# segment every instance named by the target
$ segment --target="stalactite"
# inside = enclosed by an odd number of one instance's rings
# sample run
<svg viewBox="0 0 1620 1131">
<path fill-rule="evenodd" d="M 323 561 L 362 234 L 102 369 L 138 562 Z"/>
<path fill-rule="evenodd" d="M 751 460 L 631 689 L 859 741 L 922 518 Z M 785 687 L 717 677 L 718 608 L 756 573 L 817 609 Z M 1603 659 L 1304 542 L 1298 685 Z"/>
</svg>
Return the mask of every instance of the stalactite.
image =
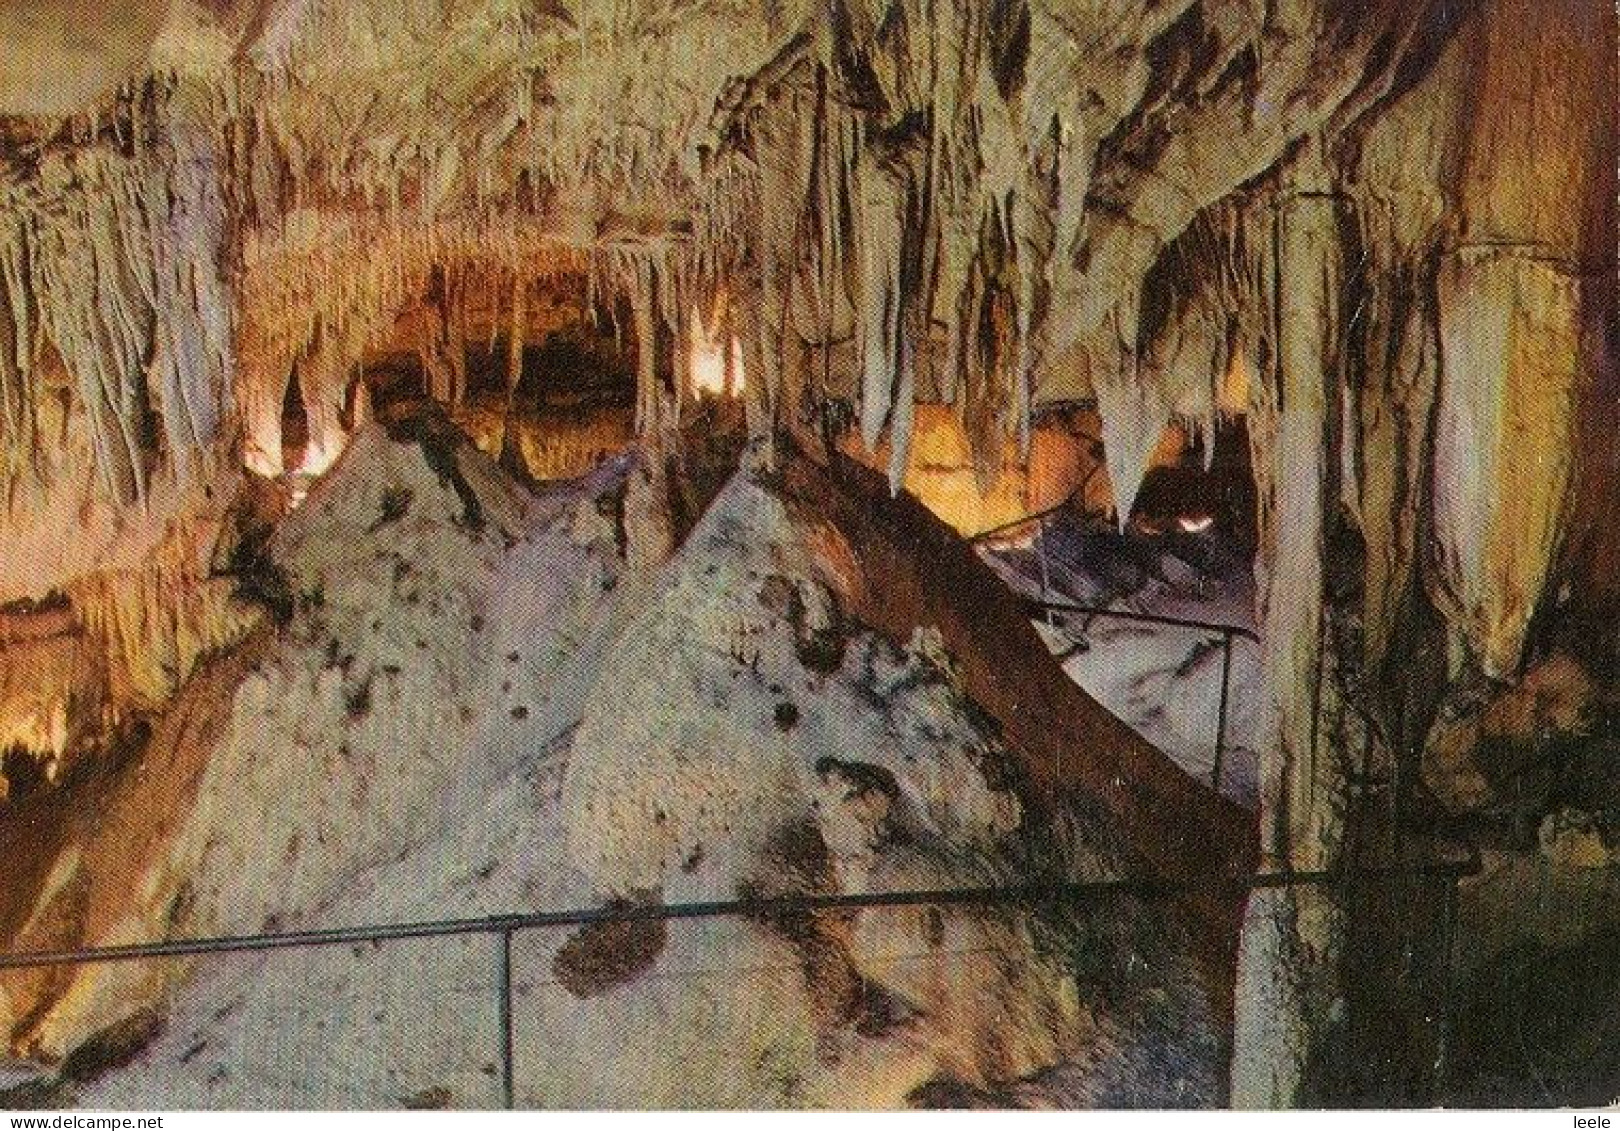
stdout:
<svg viewBox="0 0 1620 1131">
<path fill-rule="evenodd" d="M 513 407 L 523 373 L 524 353 L 526 344 L 528 311 L 528 280 L 520 274 L 514 277 L 511 293 L 509 327 L 507 333 L 505 368 L 506 407 L 507 429 L 503 430 L 503 438 L 509 434 Z"/>
<path fill-rule="evenodd" d="M 189 106 L 177 100 L 169 106 L 163 125 L 167 146 L 161 153 L 162 165 L 148 173 L 146 213 L 151 232 L 154 284 L 154 338 L 150 367 L 156 405 L 165 432 L 165 450 L 183 464 L 217 441 L 232 403 L 230 382 L 234 372 L 234 301 L 224 277 L 229 212 L 220 149 L 210 131 L 206 108 Z"/>
<path fill-rule="evenodd" d="M 681 377 L 676 369 L 680 361 L 660 345 L 667 340 L 678 344 L 688 333 L 689 284 L 667 245 L 609 247 L 590 260 L 590 293 L 613 303 L 622 302 L 629 308 L 636 355 L 636 430 L 657 446 L 680 424 Z"/>
<path fill-rule="evenodd" d="M 1360 528 L 1368 546 L 1362 619 L 1364 637 L 1363 662 L 1371 671 L 1381 670 L 1390 655 L 1421 564 L 1414 549 L 1421 544 L 1424 500 L 1428 492 L 1428 436 L 1440 371 L 1437 313 L 1428 301 L 1422 279 L 1429 256 L 1423 248 L 1411 257 L 1378 250 L 1399 246 L 1388 234 L 1367 233 L 1364 243 L 1376 258 L 1368 287 L 1360 353 L 1366 367 L 1358 431 L 1363 451 L 1357 474 Z"/>
<path fill-rule="evenodd" d="M 221 275 L 227 219 L 214 135 L 191 107 L 180 107 L 154 91 L 158 122 L 137 121 L 129 153 L 96 143 L 76 152 L 43 152 L 35 176 L 0 183 L 8 223 L 0 240 L 8 318 L 6 362 L 0 366 L 0 388 L 7 410 L 0 434 L 11 474 L 32 461 L 28 402 L 40 394 L 33 367 L 41 340 L 49 340 L 66 361 L 78 397 L 89 413 L 103 489 L 108 496 L 127 503 L 145 494 L 156 461 L 171 458 L 181 470 L 217 440 L 230 405 L 231 323 L 234 306 Z M 161 140 L 142 140 L 146 131 L 162 127 Z"/>
<path fill-rule="evenodd" d="M 1027 437 L 1030 413 L 1044 401 L 1095 392 L 1108 420 L 1110 459 L 1124 507 L 1165 422 L 1174 416 L 1212 421 L 1217 408 L 1210 371 L 1225 367 L 1234 347 L 1218 303 L 1209 293 L 1179 319 L 1166 357 L 1139 358 L 1141 332 L 1138 293 L 1161 254 L 1208 208 L 1281 156 L 1289 144 L 1339 111 L 1349 119 L 1388 85 L 1392 60 L 1364 72 L 1354 69 L 1372 51 L 1371 24 L 1331 61 L 1321 56 L 1320 25 L 1329 18 L 1305 3 L 1262 17 L 1234 6 L 1209 12 L 1189 25 L 1187 5 L 1118 23 L 1105 38 L 1117 52 L 1139 60 L 1150 48 L 1186 70 L 1150 82 L 1146 65 L 1108 86 L 1118 101 L 1093 104 L 1075 95 L 1072 70 L 1087 65 L 1070 27 L 1041 8 L 942 5 L 928 20 L 903 3 L 838 11 L 846 42 L 816 41 L 820 157 L 812 162 L 783 161 L 803 131 L 749 131 L 740 124 L 771 98 L 763 77 L 721 119 L 768 177 L 772 216 L 795 214 L 783 201 L 808 200 L 818 234 L 798 243 L 813 254 L 813 270 L 802 274 L 776 264 L 781 239 L 765 238 L 762 308 L 774 336 L 776 291 L 812 278 L 823 320 L 830 323 L 842 292 L 856 313 L 861 431 L 870 448 L 886 433 L 903 461 L 901 380 L 922 381 L 923 369 L 896 363 L 904 335 L 898 323 L 904 239 L 922 216 L 933 226 L 926 255 L 939 259 L 917 297 L 948 341 L 944 364 L 930 367 L 935 396 L 968 395 L 962 410 L 987 452 L 994 448 L 992 420 Z M 1211 127 L 1192 137 L 1175 130 L 1162 166 L 1177 169 L 1175 185 L 1200 184 L 1196 197 L 1170 199 L 1164 182 L 1132 165 L 1132 138 L 1173 104 L 1179 81 L 1207 96 L 1196 113 Z M 1263 97 L 1305 100 L 1310 113 L 1256 119 L 1249 110 Z M 887 152 L 907 130 L 921 130 L 921 162 Z M 1193 63 L 1190 27 L 1211 35 L 1214 57 Z M 1286 45 L 1256 68 L 1253 43 L 1266 34 Z M 982 316 L 1004 288 L 1011 297 L 1003 315 Z M 1087 196 L 1120 205 L 1087 218 Z M 776 346 L 767 342 L 762 359 L 774 377 Z M 1388 16 L 1409 32 L 1418 16 Z M 796 168 L 803 188 L 783 179 Z M 1102 159 L 1104 184 L 1091 185 Z"/>
<path fill-rule="evenodd" d="M 235 582 L 228 578 L 209 578 L 210 558 L 218 532 L 216 525 L 179 523 L 141 568 L 92 574 L 69 585 L 66 590 L 89 635 L 106 654 L 109 708 L 113 719 L 158 708 L 165 704 L 201 659 L 237 641 L 261 621 L 262 612 L 235 599 Z"/>
<path fill-rule="evenodd" d="M 1261 828 L 1262 867 L 1273 870 L 1333 870 L 1343 853 L 1344 767 L 1327 722 L 1335 692 L 1326 645 L 1325 545 L 1331 476 L 1329 436 L 1341 361 L 1335 336 L 1342 319 L 1338 237 L 1341 203 L 1320 186 L 1321 169 L 1306 167 L 1304 184 L 1279 205 L 1274 312 L 1277 352 L 1269 423 L 1274 511 L 1260 555 L 1266 700 L 1263 714 Z M 1308 1101 L 1325 1085 L 1312 1077 L 1314 1052 L 1338 1037 L 1331 1032 L 1343 1007 L 1338 965 L 1343 945 L 1343 924 L 1336 894 L 1329 889 L 1283 888 L 1253 893 L 1246 911 L 1239 970 L 1240 986 L 1233 1078 L 1234 1102 L 1240 1106 L 1289 1106 Z"/>
<path fill-rule="evenodd" d="M 447 406 L 461 403 L 466 391 L 466 343 L 461 333 L 462 323 L 457 310 L 458 272 L 441 267 L 429 273 L 428 293 L 422 305 L 422 317 L 417 324 L 419 338 L 416 349 L 426 380 L 428 395 Z"/>
<path fill-rule="evenodd" d="M 8 230 L 0 230 L 0 483 L 13 488 L 22 476 L 39 474 L 33 455 L 39 442 L 34 386 L 35 320 L 31 306 L 25 251 L 19 222 L 0 218 Z M 14 498 L 14 490 L 5 492 L 8 505 Z"/>
<path fill-rule="evenodd" d="M 30 758 L 39 765 L 47 781 L 55 782 L 71 767 L 71 754 L 92 746 L 105 730 L 107 705 L 103 657 L 67 608 L 0 616 L 0 751 Z M 0 767 L 0 804 L 7 800 L 9 788 L 4 769 Z"/>
<path fill-rule="evenodd" d="M 293 212 L 280 230 L 251 238 L 245 248 L 236 385 L 244 416 L 249 465 L 267 474 L 280 474 L 279 412 L 288 379 L 298 370 L 306 410 L 340 447 L 340 420 L 356 372 L 368 353 L 392 333 L 401 314 L 424 310 L 419 347 L 431 388 L 453 405 L 466 393 L 465 344 L 472 304 L 489 314 L 483 326 L 491 339 L 512 328 L 514 288 L 534 282 L 585 275 L 591 264 L 587 256 L 532 221 L 518 218 L 467 227 L 447 223 L 379 227 L 365 224 L 328 225 L 312 214 Z M 474 280 L 486 290 L 480 299 L 468 293 Z M 494 314 L 499 308 L 508 311 L 504 322 Z"/>
<path fill-rule="evenodd" d="M 650 262 L 642 261 L 635 273 L 629 291 L 637 353 L 636 373 L 637 397 L 636 424 L 638 431 L 645 433 L 656 429 L 663 415 L 660 395 L 656 348 L 657 328 L 654 292 L 654 269 Z"/>
<path fill-rule="evenodd" d="M 1030 414 L 1043 402 L 1092 390 L 1133 419 L 1112 424 L 1117 447 L 1136 448 L 1166 397 L 1127 398 L 1138 365 L 1110 343 L 1137 339 L 1135 291 L 1160 251 L 1211 203 L 1276 159 L 1295 137 L 1387 91 L 1393 59 L 1362 72 L 1382 22 L 1410 30 L 1422 16 L 1383 10 L 1325 57 L 1320 33 L 1333 19 L 1306 0 L 1257 14 L 1247 5 L 1166 5 L 1094 26 L 1082 13 L 1046 6 L 894 3 L 723 15 L 713 25 L 587 2 L 569 15 L 460 5 L 428 33 L 362 5 L 291 5 L 254 29 L 241 54 L 253 67 L 222 76 L 201 59 L 170 58 L 187 36 L 169 35 L 155 60 L 183 95 L 165 125 L 183 143 L 146 182 L 152 247 L 123 257 L 154 264 L 156 346 L 148 399 L 97 373 L 123 369 L 142 323 L 111 304 L 99 325 L 103 346 L 74 360 L 101 418 L 109 485 L 127 495 L 146 473 L 140 438 L 124 425 L 134 399 L 155 400 L 167 450 L 209 441 L 237 384 L 248 420 L 266 417 L 276 389 L 313 340 L 314 309 L 330 337 L 366 337 L 346 325 L 421 287 L 401 260 L 452 262 L 455 256 L 415 256 L 390 234 L 369 259 L 397 265 L 398 279 L 325 277 L 271 300 L 244 295 L 242 376 L 233 379 L 229 323 L 199 322 L 198 313 L 230 309 L 215 287 L 219 269 L 187 272 L 184 265 L 218 259 L 232 223 L 244 224 L 242 259 L 253 291 L 254 242 L 325 217 L 324 237 L 343 239 L 341 214 L 360 205 L 388 217 L 384 228 L 424 233 L 520 216 L 547 223 L 570 201 L 627 226 L 630 240 L 697 205 L 693 236 L 662 259 L 660 308 L 677 344 L 687 298 L 748 270 L 761 275 L 750 303 L 765 321 L 754 392 L 775 423 L 796 421 L 808 323 L 841 335 L 848 318 L 861 346 L 861 422 L 869 443 L 898 424 L 896 458 L 904 462 L 907 400 L 954 391 L 966 365 L 993 358 L 963 410 L 988 453 L 1003 429 L 1028 439 Z M 1132 146 L 1192 92 L 1197 128 L 1177 129 L 1166 152 L 1133 172 Z M 378 67 L 416 65 L 434 80 L 403 88 L 386 115 L 365 86 Z M 427 347 L 423 362 L 436 389 L 455 393 L 454 347 Z M 705 82 L 653 82 L 676 59 L 678 72 L 739 75 L 717 101 Z M 1000 343 L 982 342 L 975 291 L 1011 296 L 988 323 Z M 709 118 L 714 129 L 694 169 L 686 144 Z M 1262 98 L 1308 111 L 1257 117 L 1249 112 Z M 242 184 L 228 201 L 216 193 L 226 169 Z M 1198 185 L 1197 199 L 1169 199 L 1168 184 Z M 1116 477 L 1129 495 L 1131 457 L 1117 459 Z M 266 326 L 284 313 L 303 312 L 303 325 Z M 937 363 L 935 332 L 950 342 L 947 365 Z M 1262 38 L 1273 44 L 1260 68 L 1251 57 Z M 332 95 L 316 104 L 303 95 L 317 85 Z M 1208 36 L 1207 55 L 1191 51 L 1197 33 Z M 200 232 L 209 248 L 177 247 Z"/>
<path fill-rule="evenodd" d="M 1450 262 L 1440 276 L 1441 374 L 1435 438 L 1434 491 L 1437 596 L 1445 610 L 1477 648 L 1487 673 L 1505 677 L 1518 667 L 1530 621 L 1558 551 L 1573 479 L 1576 395 L 1581 354 L 1577 282 L 1545 266 L 1521 259 L 1498 259 L 1488 256 Z M 1515 465 L 1533 463 L 1536 471 L 1506 495 L 1500 490 Z"/>
</svg>

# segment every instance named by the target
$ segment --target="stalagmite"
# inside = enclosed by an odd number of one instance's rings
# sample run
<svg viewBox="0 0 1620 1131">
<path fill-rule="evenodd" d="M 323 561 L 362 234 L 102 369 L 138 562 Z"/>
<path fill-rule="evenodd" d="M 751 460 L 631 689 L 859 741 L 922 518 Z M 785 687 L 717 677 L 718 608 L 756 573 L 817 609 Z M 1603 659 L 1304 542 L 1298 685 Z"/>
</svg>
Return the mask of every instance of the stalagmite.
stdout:
<svg viewBox="0 0 1620 1131">
<path fill-rule="evenodd" d="M 1605 839 L 1620 658 L 1620 412 L 1616 306 L 1616 12 L 1595 0 L 778 0 L 769 4 L 611 0 L 182 0 L 163 4 L 0 1 L 0 790 L 0 855 L 17 873 L 0 902 L 0 941 L 50 947 L 196 928 L 259 931 L 263 916 L 418 906 L 410 883 L 375 904 L 356 884 L 428 860 L 455 897 L 552 895 L 619 906 L 790 880 L 808 892 L 951 879 L 1051 860 L 1177 886 L 1144 914 L 1196 967 L 1184 1054 L 1198 1063 L 1174 1098 L 1255 1106 L 1448 1098 L 1415 984 L 1382 985 L 1377 958 L 1431 929 L 1395 890 L 1284 883 L 1243 894 L 1259 821 L 1259 869 L 1321 877 L 1371 854 L 1409 862 L 1458 829 L 1551 870 L 1620 859 Z M 907 910 L 794 931 L 748 919 L 707 936 L 633 931 L 622 971 L 590 930 L 545 951 L 544 1015 L 515 1023 L 585 1046 L 638 1007 L 673 1002 L 704 1036 L 771 1018 L 741 1078 L 708 1043 L 685 1075 L 650 1038 L 603 1065 L 560 1061 L 528 1099 L 600 1099 L 607 1074 L 634 1054 L 636 1099 L 797 1098 L 905 1103 L 1110 1096 L 1080 1055 L 1134 1030 L 1105 995 L 1077 1005 L 1062 966 L 998 915 L 942 916 L 940 937 L 985 941 L 1006 962 L 897 974 L 889 948 L 929 924 Z M 1219 667 L 1218 724 L 1245 710 L 1244 784 L 1259 813 L 1240 812 L 1079 689 L 1096 618 L 1146 630 L 1139 594 L 1203 616 L 1206 583 L 1224 602 L 1173 678 L 1116 679 L 1145 733 L 1176 680 Z M 54 1057 L 172 989 L 162 973 L 6 976 L 0 1014 L 19 1054 Z M 649 969 L 712 958 L 716 939 L 743 940 L 785 972 L 712 1024 Z M 151 1045 L 198 1096 L 240 1098 L 188 1063 L 178 1028 Z M 1064 582 L 1096 612 L 1054 609 L 1048 583 L 1060 556 L 1089 559 Z M 1233 647 L 1260 655 L 1259 688 L 1232 684 Z M 458 1102 L 495 1086 L 469 1060 L 454 1075 Z M 188 1039 L 225 1040 L 233 1023 L 187 1015 Z M 8 814 L 67 813 L 39 837 Z M 1230 1035 L 1230 1092 L 1207 1068 Z M 83 807 L 107 790 L 116 817 L 100 827 Z M 287 892 L 258 866 L 286 856 Z M 553 851 L 502 871 L 523 843 Z"/>
<path fill-rule="evenodd" d="M 1262 736 L 1261 867 L 1271 872 L 1332 870 L 1341 858 L 1344 815 L 1342 763 L 1324 719 L 1331 716 L 1333 691 L 1325 642 L 1324 561 L 1330 468 L 1327 458 L 1333 391 L 1338 386 L 1339 250 L 1340 201 L 1321 187 L 1320 165 L 1279 204 L 1275 305 L 1276 368 L 1259 409 L 1270 435 L 1273 499 L 1260 557 L 1266 686 Z M 1285 887 L 1252 892 L 1243 927 L 1233 1071 L 1233 1103 L 1242 1107 L 1292 1106 L 1310 1100 L 1324 1084 L 1311 1078 L 1311 1057 L 1344 1012 L 1337 978 L 1343 928 L 1334 892 Z"/>
</svg>

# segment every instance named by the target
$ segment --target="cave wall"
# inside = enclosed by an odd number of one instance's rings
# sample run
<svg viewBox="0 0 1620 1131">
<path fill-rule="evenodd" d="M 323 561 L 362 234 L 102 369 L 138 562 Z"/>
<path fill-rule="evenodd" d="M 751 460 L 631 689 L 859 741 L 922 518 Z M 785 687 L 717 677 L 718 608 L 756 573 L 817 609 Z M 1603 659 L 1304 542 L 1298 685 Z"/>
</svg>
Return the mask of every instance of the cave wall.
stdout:
<svg viewBox="0 0 1620 1131">
<path fill-rule="evenodd" d="M 1221 416 L 1246 416 L 1258 490 L 1268 693 L 1261 845 L 1270 866 L 1332 867 L 1352 829 L 1410 815 L 1370 812 L 1343 772 L 1352 756 L 1389 779 L 1410 779 L 1436 714 L 1464 688 L 1487 699 L 1560 649 L 1601 679 L 1616 661 L 1620 540 L 1605 510 L 1620 482 L 1615 355 L 1615 13 L 1594 2 L 1333 0 L 828 0 L 781 3 L 301 3 L 174 4 L 163 22 L 115 4 L 87 44 L 39 47 L 62 81 L 45 85 L 13 57 L 0 68 L 0 461 L 7 557 L 0 599 L 83 584 L 136 627 L 113 635 L 150 651 L 161 633 L 212 643 L 215 612 L 175 614 L 147 577 L 119 578 L 115 547 L 185 544 L 187 592 L 200 591 L 204 536 L 150 516 L 187 513 L 218 465 L 283 472 L 278 419 L 294 381 L 318 452 L 334 450 L 351 427 L 356 372 L 379 351 L 415 354 L 435 396 L 463 401 L 464 309 L 519 357 L 538 283 L 578 275 L 636 344 L 635 423 L 650 446 L 678 444 L 696 321 L 737 348 L 752 432 L 819 446 L 829 403 L 851 403 L 860 458 L 883 463 L 895 488 L 928 474 L 929 443 L 943 438 L 985 507 L 998 472 L 1031 505 L 1045 496 L 1016 466 L 1042 460 L 1041 408 L 1081 400 L 1097 406 L 1113 502 L 1124 516 L 1168 424 L 1211 436 Z M 1268 1105 L 1312 1097 L 1311 1050 L 1342 996 L 1335 971 L 1352 925 L 1340 905 L 1282 898 L 1250 906 L 1237 1096 Z M 38 5 L 0 4 L 0 31 L 38 41 Z M 668 494 L 664 460 L 651 460 L 643 501 Z M 58 553 L 70 528 L 98 553 Z"/>
</svg>

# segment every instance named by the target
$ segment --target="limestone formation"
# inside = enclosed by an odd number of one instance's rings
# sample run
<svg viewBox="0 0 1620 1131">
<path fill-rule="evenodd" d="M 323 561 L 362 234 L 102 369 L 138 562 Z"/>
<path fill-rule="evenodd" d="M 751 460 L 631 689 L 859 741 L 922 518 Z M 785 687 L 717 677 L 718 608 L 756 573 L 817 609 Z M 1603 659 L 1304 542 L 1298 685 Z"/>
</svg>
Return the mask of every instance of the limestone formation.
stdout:
<svg viewBox="0 0 1620 1131">
<path fill-rule="evenodd" d="M 313 911 L 422 838 L 448 796 L 527 766 L 512 745 L 576 720 L 513 696 L 542 690 L 583 709 L 548 843 L 582 883 L 553 894 L 632 902 L 795 875 L 813 890 L 957 879 L 1022 863 L 1120 865 L 1177 889 L 1161 908 L 1170 964 L 1196 971 L 1197 1016 L 1232 1047 L 1218 1087 L 1200 1059 L 1186 1101 L 1271 1105 L 1429 1099 L 1435 1075 L 1353 1075 L 1369 1009 L 1415 1019 L 1426 1006 L 1372 1002 L 1360 961 L 1392 942 L 1399 909 L 1333 885 L 1247 887 L 1249 874 L 1337 873 L 1372 853 L 1404 859 L 1460 828 L 1506 851 L 1588 863 L 1607 842 L 1557 814 L 1612 810 L 1620 614 L 1616 11 L 1594 0 L 106 0 L 0 1 L 0 856 L 17 870 L 0 899 L 0 939 L 13 949 L 249 928 Z M 1237 542 L 1255 558 L 1254 820 L 1182 772 L 1067 678 L 1026 614 L 960 538 L 1045 509 L 1163 535 L 1159 481 L 1238 468 Z M 1005 1017 L 951 976 L 873 972 L 918 922 L 872 914 L 755 943 L 827 980 L 780 978 L 726 1017 L 792 1016 L 783 1040 L 752 1049 L 759 1093 L 724 1091 L 721 1059 L 703 1060 L 686 1091 L 652 1071 L 625 1102 L 867 1102 L 974 1097 L 1129 1099 L 1104 1019 L 1023 925 L 965 915 L 922 933 L 990 942 L 1018 972 L 983 975 Z M 16 1051 L 49 1060 L 155 1002 L 175 970 L 6 976 L 0 1009 Z M 583 1033 L 601 1033 L 608 987 L 708 946 L 633 933 L 580 939 L 548 956 Z M 524 1093 L 533 1102 L 609 1102 L 587 1073 Z M 914 1034 L 904 1054 L 865 1045 L 861 1024 Z M 1044 554 L 1043 536 L 1017 521 L 1002 543 Z M 468 744 L 489 727 L 505 761 L 479 763 Z M 338 852 L 340 807 L 368 814 Z M 412 1096 L 472 1095 L 425 1075 Z M 299 858 L 279 892 L 260 862 Z M 543 665 L 516 642 L 523 627 L 549 648 Z M 91 830 L 86 789 L 114 815 Z M 739 667 L 706 666 L 724 636 Z M 1147 921 L 1121 913 L 1120 947 Z M 523 592 L 563 621 L 512 605 Z M 51 830 L 19 832 L 35 806 Z"/>
</svg>

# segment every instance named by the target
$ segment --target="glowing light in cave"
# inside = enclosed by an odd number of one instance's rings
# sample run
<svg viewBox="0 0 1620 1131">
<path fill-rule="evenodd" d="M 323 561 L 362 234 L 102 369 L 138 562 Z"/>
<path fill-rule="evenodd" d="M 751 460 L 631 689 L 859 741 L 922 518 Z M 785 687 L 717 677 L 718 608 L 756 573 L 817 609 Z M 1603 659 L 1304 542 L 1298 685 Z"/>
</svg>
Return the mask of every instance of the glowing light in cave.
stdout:
<svg viewBox="0 0 1620 1131">
<path fill-rule="evenodd" d="M 1249 362 L 1240 348 L 1234 348 L 1231 353 L 1227 372 L 1216 384 L 1216 398 L 1218 410 L 1228 416 L 1237 416 L 1248 412 L 1251 380 Z"/>
<path fill-rule="evenodd" d="M 302 461 L 297 470 L 299 474 L 311 477 L 319 477 L 329 470 L 342 454 L 346 446 L 346 438 L 340 437 L 322 442 L 312 440 L 306 447 Z"/>
<path fill-rule="evenodd" d="M 735 396 L 744 389 L 744 378 L 741 345 L 734 335 L 727 344 L 718 328 L 713 333 L 706 327 L 699 311 L 695 308 L 691 311 L 690 328 L 690 389 L 698 395 Z"/>
<path fill-rule="evenodd" d="M 274 446 L 248 437 L 243 446 L 242 461 L 247 471 L 266 479 L 279 480 L 287 487 L 290 509 L 295 509 L 304 502 L 314 481 L 329 471 L 347 447 L 348 435 L 341 433 L 324 442 L 311 441 L 304 449 L 297 467 L 285 467 L 284 453 L 278 439 Z"/>
<path fill-rule="evenodd" d="M 287 484 L 289 509 L 295 510 L 305 502 L 314 483 L 334 465 L 346 449 L 349 436 L 340 432 L 333 438 L 323 443 L 312 442 L 306 447 L 299 468 L 285 473 L 284 480 Z"/>
<path fill-rule="evenodd" d="M 46 704 L 38 704 L 14 717 L 0 719 L 0 750 L 22 751 L 31 754 L 44 763 L 47 779 L 54 782 L 59 759 L 66 753 L 69 741 L 67 707 L 66 700 L 57 700 Z"/>
</svg>

